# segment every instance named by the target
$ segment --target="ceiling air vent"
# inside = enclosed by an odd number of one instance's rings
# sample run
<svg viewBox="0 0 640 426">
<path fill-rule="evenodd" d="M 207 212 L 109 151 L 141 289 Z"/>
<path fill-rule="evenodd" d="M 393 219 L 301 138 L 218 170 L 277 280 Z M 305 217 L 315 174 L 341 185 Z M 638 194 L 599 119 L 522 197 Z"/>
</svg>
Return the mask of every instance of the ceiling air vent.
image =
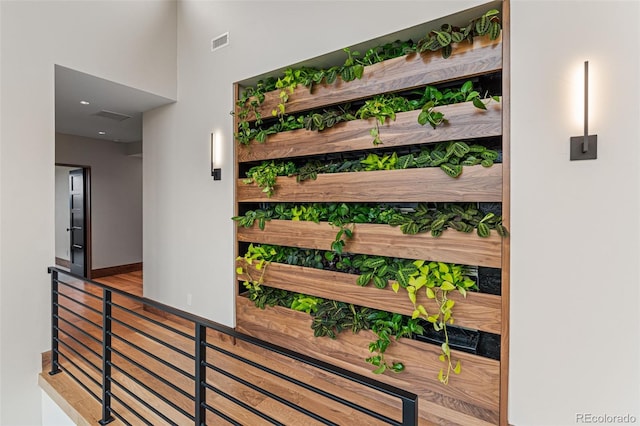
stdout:
<svg viewBox="0 0 640 426">
<path fill-rule="evenodd" d="M 102 110 L 98 112 L 93 115 L 109 119 L 120 122 L 128 119 L 132 117 L 128 115 L 115 112 L 106 110 Z"/>
<path fill-rule="evenodd" d="M 229 43 L 229 32 L 227 32 L 211 40 L 211 51 L 214 51 L 223 47 L 227 46 Z"/>
</svg>

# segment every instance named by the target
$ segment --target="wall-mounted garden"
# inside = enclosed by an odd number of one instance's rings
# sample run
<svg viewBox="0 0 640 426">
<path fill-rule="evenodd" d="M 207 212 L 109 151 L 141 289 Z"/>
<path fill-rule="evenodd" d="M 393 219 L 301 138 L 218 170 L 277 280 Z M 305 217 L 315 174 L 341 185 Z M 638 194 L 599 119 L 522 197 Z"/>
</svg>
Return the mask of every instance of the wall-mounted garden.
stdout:
<svg viewBox="0 0 640 426">
<path fill-rule="evenodd" d="M 507 342 L 504 334 L 506 279 L 490 294 L 484 292 L 482 270 L 504 268 L 508 237 L 505 192 L 508 181 L 508 146 L 504 135 L 503 34 L 498 10 L 483 10 L 464 25 L 425 26 L 425 37 L 415 42 L 406 41 L 374 46 L 361 54 L 345 48 L 345 62 L 326 69 L 288 69 L 284 75 L 267 78 L 250 87 L 236 85 L 237 101 L 234 116 L 236 143 L 237 298 L 237 329 L 354 371 L 367 374 L 420 394 L 420 419 L 427 424 L 500 424 L 503 380 L 498 342 Z M 474 348 L 457 347 L 452 336 L 456 333 L 475 332 Z"/>
</svg>

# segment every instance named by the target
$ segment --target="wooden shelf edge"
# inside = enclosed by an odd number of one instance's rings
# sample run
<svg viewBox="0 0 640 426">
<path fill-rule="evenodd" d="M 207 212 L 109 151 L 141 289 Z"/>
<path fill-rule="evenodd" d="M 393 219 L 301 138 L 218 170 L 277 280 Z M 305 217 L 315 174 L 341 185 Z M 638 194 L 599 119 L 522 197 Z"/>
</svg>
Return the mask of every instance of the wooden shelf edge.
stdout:
<svg viewBox="0 0 640 426">
<path fill-rule="evenodd" d="M 353 238 L 348 239 L 344 248 L 345 252 L 397 257 L 411 259 L 433 260 L 452 263 L 500 268 L 502 239 L 494 230 L 489 238 L 482 238 L 473 233 L 464 233 L 449 229 L 436 239 L 427 233 L 412 235 L 403 235 L 399 228 L 383 224 L 354 224 L 353 229 Z M 241 227 L 237 229 L 237 241 L 329 250 L 338 230 L 326 222 L 316 223 L 312 222 L 281 220 L 266 221 L 265 230 L 260 230 L 257 225 L 247 228 Z"/>
<path fill-rule="evenodd" d="M 413 306 L 403 289 L 396 295 L 391 287 L 394 281 L 390 281 L 387 287 L 382 290 L 371 285 L 363 288 L 356 283 L 358 275 L 276 263 L 271 263 L 265 267 L 263 278 L 263 285 L 275 288 L 353 304 L 410 316 L 413 312 Z M 455 325 L 497 334 L 501 333 L 501 301 L 499 296 L 469 292 L 465 298 L 457 292 L 452 292 L 448 298 L 456 302 L 454 309 Z M 242 281 L 249 280 L 249 276 L 256 277 L 261 276 L 262 272 L 241 260 L 236 263 L 245 270 L 244 274 L 237 275 L 237 279 Z M 428 309 L 436 309 L 433 301 L 426 298 L 421 291 L 418 297 L 418 303 L 423 305 Z"/>
<path fill-rule="evenodd" d="M 311 91 L 306 86 L 298 86 L 290 96 L 286 106 L 287 115 L 305 110 L 348 102 L 380 94 L 408 90 L 427 85 L 431 85 L 498 71 L 502 70 L 502 39 L 491 40 L 487 37 L 477 37 L 472 44 L 465 42 L 454 44 L 453 54 L 447 59 L 443 59 L 440 52 L 427 52 L 420 54 L 411 54 L 385 61 L 365 67 L 362 78 L 347 82 L 338 77 L 333 84 L 316 84 Z M 264 102 L 257 108 L 262 117 L 271 117 L 272 111 L 280 102 L 279 95 L 280 89 L 265 93 Z M 256 119 L 252 111 L 247 118 L 251 121 Z M 236 114 L 240 111 L 236 106 Z"/>
<path fill-rule="evenodd" d="M 488 168 L 479 165 L 464 167 L 462 175 L 457 178 L 451 178 L 438 167 L 410 169 L 323 174 L 318 175 L 316 180 L 310 180 L 298 183 L 295 177 L 277 177 L 274 195 L 268 197 L 256 183 L 246 184 L 239 178 L 236 183 L 236 202 L 398 202 L 502 202 L 502 168 L 500 163 Z"/>
<path fill-rule="evenodd" d="M 338 152 L 346 152 L 371 149 L 388 149 L 394 147 L 487 137 L 500 136 L 502 132 L 502 107 L 500 102 L 491 101 L 487 105 L 487 110 L 480 110 L 468 102 L 437 107 L 436 110 L 443 113 L 448 122 L 434 129 L 428 125 L 422 126 L 417 121 L 420 110 L 398 113 L 395 121 L 387 120 L 384 125 L 379 126 L 380 138 L 383 144 L 375 147 L 369 131 L 376 126 L 375 119 L 357 120 L 340 123 L 329 129 L 321 131 L 311 131 L 303 129 L 282 132 L 269 136 L 264 143 L 253 142 L 248 145 L 237 145 L 238 162 L 244 162 L 317 155 Z"/>
</svg>

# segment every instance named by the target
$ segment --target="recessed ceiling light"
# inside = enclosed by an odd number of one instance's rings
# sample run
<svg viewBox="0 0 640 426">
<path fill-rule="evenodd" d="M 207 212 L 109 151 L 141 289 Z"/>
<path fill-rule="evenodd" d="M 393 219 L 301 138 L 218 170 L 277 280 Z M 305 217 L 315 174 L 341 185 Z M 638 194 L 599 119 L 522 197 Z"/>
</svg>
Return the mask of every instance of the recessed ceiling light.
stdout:
<svg viewBox="0 0 640 426">
<path fill-rule="evenodd" d="M 104 131 L 99 131 L 98 134 L 101 135 L 106 135 L 106 132 Z"/>
<path fill-rule="evenodd" d="M 91 104 L 87 101 L 83 100 L 79 102 L 81 103 L 80 104 L 84 105 L 88 105 Z"/>
</svg>

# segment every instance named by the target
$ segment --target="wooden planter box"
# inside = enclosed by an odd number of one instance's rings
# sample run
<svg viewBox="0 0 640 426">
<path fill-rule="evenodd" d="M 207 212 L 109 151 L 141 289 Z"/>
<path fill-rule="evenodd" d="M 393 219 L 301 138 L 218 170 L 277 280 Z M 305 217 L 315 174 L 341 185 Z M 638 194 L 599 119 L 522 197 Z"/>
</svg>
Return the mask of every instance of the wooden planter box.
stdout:
<svg viewBox="0 0 640 426">
<path fill-rule="evenodd" d="M 502 134 L 502 107 L 500 103 L 492 101 L 487 104 L 487 110 L 480 110 L 468 102 L 439 107 L 435 110 L 443 112 L 448 122 L 434 129 L 429 125 L 420 125 L 417 121 L 420 110 L 398 113 L 395 121 L 387 120 L 384 125 L 379 126 L 380 138 L 383 143 L 376 148 L 388 149 L 394 147 L 485 137 L 498 136 Z M 237 151 L 238 161 L 242 162 L 295 157 L 341 152 L 374 149 L 373 140 L 369 132 L 375 125 L 375 118 L 365 120 L 356 120 L 340 123 L 329 129 L 321 131 L 310 131 L 303 129 L 282 132 L 269 136 L 265 143 L 252 142 L 251 144 L 238 146 Z"/>
<path fill-rule="evenodd" d="M 414 308 L 403 288 L 397 294 L 391 289 L 392 280 L 385 289 L 376 288 L 371 284 L 366 287 L 358 286 L 357 281 L 358 275 L 298 266 L 276 263 L 270 263 L 264 271 L 263 285 L 293 292 L 301 293 L 338 301 L 411 316 Z M 457 292 L 451 292 L 449 298 L 456 302 L 454 309 L 455 325 L 500 334 L 501 330 L 501 301 L 499 296 L 469 292 L 465 298 Z M 237 263 L 254 278 L 262 276 L 262 272 L 241 260 Z M 437 309 L 434 302 L 426 298 L 423 291 L 419 293 L 418 303 L 422 304 L 429 310 Z M 246 273 L 237 276 L 238 280 L 244 281 L 250 279 Z"/>
<path fill-rule="evenodd" d="M 500 202 L 502 198 L 502 168 L 500 163 L 488 168 L 479 165 L 464 167 L 462 175 L 457 178 L 453 178 L 445 174 L 439 167 L 380 171 L 367 171 L 343 173 L 319 174 L 316 180 L 309 180 L 298 183 L 295 177 L 277 177 L 275 193 L 269 198 L 256 183 L 245 184 L 242 179 L 237 179 L 236 198 L 238 202 L 316 202 L 320 199 L 324 202 L 441 202 Z"/>
<path fill-rule="evenodd" d="M 419 394 L 420 417 L 436 422 L 463 419 L 460 424 L 498 424 L 499 374 L 499 362 L 470 354 L 452 351 L 453 359 L 462 361 L 462 373 L 451 377 L 448 385 L 443 385 L 437 381 L 438 372 L 443 364 L 437 359 L 441 351 L 438 346 L 407 339 L 401 339 L 390 346 L 385 355 L 388 360 L 402 361 L 407 369 L 403 373 L 376 375 L 371 372 L 372 367 L 363 360 L 371 355 L 368 350 L 368 344 L 377 338 L 371 331 L 363 331 L 355 335 L 348 331 L 342 332 L 335 341 L 327 337 L 315 338 L 310 327 L 311 318 L 308 314 L 278 307 L 258 309 L 245 297 L 239 296 L 237 302 L 237 329 L 242 332 L 364 375 L 368 375 L 374 378 Z"/>
<path fill-rule="evenodd" d="M 467 42 L 453 45 L 453 54 L 447 59 L 442 58 L 440 52 L 426 52 L 422 54 L 412 54 L 388 60 L 366 67 L 362 79 L 357 79 L 350 82 L 344 82 L 339 78 L 331 85 L 325 84 L 315 85 L 312 91 L 303 86 L 298 86 L 286 104 L 287 114 L 348 102 L 373 96 L 379 94 L 413 89 L 422 86 L 462 79 L 502 70 L 502 39 L 490 40 L 486 37 L 475 38 L 473 45 Z M 280 89 L 265 94 L 265 99 L 258 109 L 262 117 L 271 117 L 271 111 L 278 106 Z M 256 117 L 250 114 L 249 119 L 253 121 Z"/>
<path fill-rule="evenodd" d="M 403 235 L 399 228 L 383 224 L 354 224 L 353 229 L 353 238 L 346 240 L 345 252 L 385 256 L 391 256 L 410 259 L 433 260 L 451 263 L 499 268 L 501 264 L 501 256 L 502 239 L 494 230 L 489 238 L 482 238 L 473 233 L 464 233 L 448 229 L 439 238 L 434 238 L 428 233 L 413 235 Z M 312 222 L 281 220 L 271 220 L 266 223 L 264 231 L 255 225 L 249 228 L 237 228 L 237 237 L 238 241 L 316 249 L 329 250 L 338 230 L 326 222 L 316 223 Z"/>
</svg>

